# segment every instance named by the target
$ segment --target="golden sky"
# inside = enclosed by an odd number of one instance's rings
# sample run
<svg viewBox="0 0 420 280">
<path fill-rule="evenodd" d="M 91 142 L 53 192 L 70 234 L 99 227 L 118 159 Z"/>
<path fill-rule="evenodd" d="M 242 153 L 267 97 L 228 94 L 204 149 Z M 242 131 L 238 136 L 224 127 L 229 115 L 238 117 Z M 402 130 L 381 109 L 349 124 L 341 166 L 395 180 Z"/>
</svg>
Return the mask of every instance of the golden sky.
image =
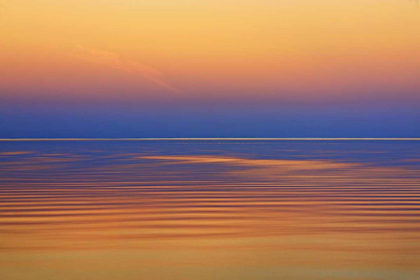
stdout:
<svg viewBox="0 0 420 280">
<path fill-rule="evenodd" d="M 3 1 L 0 22 L 0 94 L 8 98 L 30 99 L 59 98 L 81 100 L 144 100 L 171 98 L 182 100 L 211 100 L 221 98 L 251 102 L 255 100 L 299 101 L 334 100 L 349 102 L 362 99 L 395 99 L 405 102 L 418 101 L 420 58 L 420 14 L 413 1 L 387 0 L 356 0 L 352 1 L 314 0 L 279 1 L 193 0 L 105 0 L 101 1 L 85 0 L 15 0 Z"/>
</svg>

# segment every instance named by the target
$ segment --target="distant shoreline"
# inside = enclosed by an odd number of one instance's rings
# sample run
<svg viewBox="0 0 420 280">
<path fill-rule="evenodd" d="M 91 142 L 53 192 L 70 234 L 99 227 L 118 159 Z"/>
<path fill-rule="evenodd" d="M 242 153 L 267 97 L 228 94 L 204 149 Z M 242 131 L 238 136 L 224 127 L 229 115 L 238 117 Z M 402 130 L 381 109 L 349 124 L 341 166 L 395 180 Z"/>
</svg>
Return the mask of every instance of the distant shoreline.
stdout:
<svg viewBox="0 0 420 280">
<path fill-rule="evenodd" d="M 42 141 L 420 141 L 420 138 L 4 138 L 0 140 L 2 142 L 11 142 L 15 141 L 19 142 Z"/>
</svg>

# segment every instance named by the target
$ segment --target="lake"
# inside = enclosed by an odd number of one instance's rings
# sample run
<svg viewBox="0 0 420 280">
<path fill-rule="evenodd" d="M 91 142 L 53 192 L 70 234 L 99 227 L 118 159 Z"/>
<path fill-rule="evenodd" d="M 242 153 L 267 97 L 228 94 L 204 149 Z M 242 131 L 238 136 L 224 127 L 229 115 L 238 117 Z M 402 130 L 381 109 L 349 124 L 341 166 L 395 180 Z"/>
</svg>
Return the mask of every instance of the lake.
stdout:
<svg viewBox="0 0 420 280">
<path fill-rule="evenodd" d="M 346 279 L 350 280 L 399 279 L 420 280 L 420 141 L 355 141 L 229 140 L 180 140 L 172 141 L 0 141 L 0 279 L 180 279 L 230 279 Z"/>
</svg>

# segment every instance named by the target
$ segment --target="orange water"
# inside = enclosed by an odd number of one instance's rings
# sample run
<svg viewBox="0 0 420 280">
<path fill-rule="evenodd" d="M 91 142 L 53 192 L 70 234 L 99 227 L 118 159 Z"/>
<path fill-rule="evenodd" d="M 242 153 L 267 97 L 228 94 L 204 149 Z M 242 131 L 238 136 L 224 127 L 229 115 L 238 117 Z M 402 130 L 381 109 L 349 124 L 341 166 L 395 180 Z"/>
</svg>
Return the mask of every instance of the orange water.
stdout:
<svg viewBox="0 0 420 280">
<path fill-rule="evenodd" d="M 0 147 L 0 279 L 233 279 L 420 279 L 420 143 L 329 143 L 309 142 L 303 143 L 283 142 L 267 143 L 261 142 L 219 143 L 179 142 L 164 144 L 156 142 L 150 143 L 6 143 Z"/>
</svg>

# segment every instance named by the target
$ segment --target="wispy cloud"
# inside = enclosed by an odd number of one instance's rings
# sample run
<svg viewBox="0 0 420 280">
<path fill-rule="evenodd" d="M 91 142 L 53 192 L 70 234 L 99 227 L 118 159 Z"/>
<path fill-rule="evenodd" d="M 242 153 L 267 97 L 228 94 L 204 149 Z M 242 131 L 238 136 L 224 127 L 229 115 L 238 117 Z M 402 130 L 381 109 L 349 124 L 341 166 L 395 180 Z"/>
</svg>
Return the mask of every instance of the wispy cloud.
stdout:
<svg viewBox="0 0 420 280">
<path fill-rule="evenodd" d="M 120 54 L 117 53 L 99 49 L 91 48 L 79 45 L 77 48 L 79 57 L 98 63 L 100 63 L 123 72 L 136 75 L 150 81 L 156 85 L 169 91 L 179 93 L 181 91 L 168 83 L 165 79 L 165 75 L 160 71 L 154 68 L 147 65 L 141 64 L 141 63 L 123 58 Z"/>
</svg>

